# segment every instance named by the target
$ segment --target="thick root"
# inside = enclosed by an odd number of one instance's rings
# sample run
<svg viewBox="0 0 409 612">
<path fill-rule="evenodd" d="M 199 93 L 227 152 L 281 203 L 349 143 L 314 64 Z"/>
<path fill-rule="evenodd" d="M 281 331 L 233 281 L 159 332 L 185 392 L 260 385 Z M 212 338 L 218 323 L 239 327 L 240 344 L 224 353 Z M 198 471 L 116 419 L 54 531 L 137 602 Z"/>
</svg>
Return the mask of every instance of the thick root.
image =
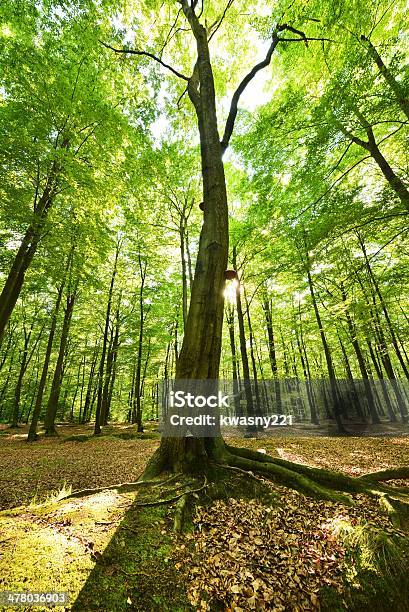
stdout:
<svg viewBox="0 0 409 612">
<path fill-rule="evenodd" d="M 252 472 L 260 473 L 283 485 L 297 490 L 312 497 L 342 503 L 346 505 L 352 505 L 354 501 L 347 495 L 324 487 L 305 476 L 287 468 L 270 462 L 255 461 L 241 456 L 232 454 L 228 459 L 228 465 Z"/>
<path fill-rule="evenodd" d="M 295 472 L 306 477 L 310 481 L 312 481 L 326 488 L 352 493 L 365 493 L 371 495 L 388 494 L 397 497 L 402 497 L 406 498 L 408 491 L 408 487 L 397 487 L 383 484 L 383 481 L 402 478 L 409 478 L 409 467 L 396 468 L 367 474 L 360 477 L 353 477 L 334 471 L 322 468 L 315 468 L 285 460 L 277 457 L 271 457 L 262 453 L 245 448 L 239 448 L 227 446 L 229 454 L 235 455 L 255 462 L 257 465 L 255 469 L 260 470 L 259 463 L 270 464 L 283 467 L 291 472 Z"/>
<path fill-rule="evenodd" d="M 102 487 L 85 489 L 74 491 L 62 497 L 60 497 L 58 501 L 62 501 L 67 499 L 84 497 L 101 493 L 105 491 L 114 490 L 120 493 L 125 493 L 132 492 L 143 486 L 153 485 L 153 487 L 168 484 L 180 476 L 179 473 L 165 479 L 159 480 L 158 479 L 152 480 L 139 480 L 134 482 L 120 483 L 113 485 Z"/>
<path fill-rule="evenodd" d="M 366 482 L 380 482 L 397 479 L 409 479 L 409 467 L 403 467 L 399 468 L 395 468 L 383 470 L 362 475 L 359 480 Z"/>
<path fill-rule="evenodd" d="M 391 479 L 409 477 L 409 468 L 401 468 L 383 471 L 365 475 L 359 478 L 355 478 L 339 472 L 318 468 L 296 463 L 245 448 L 240 448 L 228 445 L 221 439 L 216 441 L 202 442 L 200 460 L 195 462 L 192 470 L 192 462 L 188 461 L 181 465 L 179 457 L 175 460 L 175 455 L 167 452 L 166 443 L 162 451 L 158 449 L 149 463 L 141 479 L 157 477 L 165 471 L 170 472 L 181 471 L 185 474 L 207 475 L 210 481 L 214 481 L 212 471 L 217 467 L 231 467 L 247 473 L 251 473 L 274 481 L 282 485 L 296 490 L 308 496 L 349 505 L 354 504 L 353 500 L 349 494 L 365 494 L 377 497 L 382 496 L 408 503 L 408 489 L 404 487 L 394 487 L 382 482 Z M 178 442 L 180 449 L 187 449 L 183 445 L 190 445 L 187 450 L 192 451 L 190 446 L 198 441 Z M 188 452 L 187 457 L 191 456 L 193 452 Z"/>
</svg>

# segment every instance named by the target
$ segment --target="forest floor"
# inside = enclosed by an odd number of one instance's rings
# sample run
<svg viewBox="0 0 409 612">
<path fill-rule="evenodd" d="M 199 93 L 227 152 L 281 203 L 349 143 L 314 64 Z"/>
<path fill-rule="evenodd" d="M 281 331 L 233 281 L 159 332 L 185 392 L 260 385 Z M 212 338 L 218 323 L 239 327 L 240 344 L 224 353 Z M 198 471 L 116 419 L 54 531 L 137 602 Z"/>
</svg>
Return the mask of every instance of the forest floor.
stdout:
<svg viewBox="0 0 409 612">
<path fill-rule="evenodd" d="M 26 444 L 26 428 L 0 431 L 0 591 L 67 591 L 71 602 L 58 610 L 138 611 L 227 610 L 238 612 L 248 610 L 302 611 L 315 610 L 396 611 L 409 609 L 409 533 L 395 529 L 375 499 L 364 495 L 354 495 L 355 506 L 314 500 L 292 490 L 270 483 L 263 483 L 264 498 L 256 497 L 257 480 L 250 478 L 245 490 L 238 474 L 231 472 L 225 498 L 197 507 L 188 533 L 179 534 L 172 532 L 175 503 L 150 507 L 138 505 L 149 501 L 143 491 L 121 493 L 114 489 L 62 500 L 72 490 L 103 487 L 136 480 L 159 442 L 152 424 L 143 435 L 137 435 L 133 426 L 117 425 L 104 429 L 104 435 L 93 439 L 91 426 L 61 426 L 59 438 L 40 438 L 35 444 Z M 357 476 L 366 472 L 409 464 L 409 437 L 369 438 L 301 438 L 278 437 L 259 440 L 233 440 L 235 444 L 255 449 L 262 448 L 272 455 L 313 466 L 335 469 Z M 154 499 L 169 495 L 158 485 Z M 49 610 L 43 607 L 22 607 L 26 610 Z M 230 496 L 235 487 L 240 494 Z"/>
</svg>

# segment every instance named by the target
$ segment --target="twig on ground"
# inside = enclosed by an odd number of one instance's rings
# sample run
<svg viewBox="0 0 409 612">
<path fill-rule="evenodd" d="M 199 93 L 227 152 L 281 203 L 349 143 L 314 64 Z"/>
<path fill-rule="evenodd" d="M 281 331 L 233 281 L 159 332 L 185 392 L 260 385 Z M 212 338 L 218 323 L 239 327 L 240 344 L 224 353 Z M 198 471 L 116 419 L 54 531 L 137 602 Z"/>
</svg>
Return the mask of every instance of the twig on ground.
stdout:
<svg viewBox="0 0 409 612">
<path fill-rule="evenodd" d="M 191 489 L 171 498 L 165 499 L 161 499 L 151 502 L 146 502 L 136 503 L 133 505 L 140 507 L 149 507 L 153 506 L 167 504 L 178 500 L 183 496 L 199 492 L 200 491 L 207 487 L 207 479 L 205 475 L 203 485 L 195 489 Z"/>
</svg>

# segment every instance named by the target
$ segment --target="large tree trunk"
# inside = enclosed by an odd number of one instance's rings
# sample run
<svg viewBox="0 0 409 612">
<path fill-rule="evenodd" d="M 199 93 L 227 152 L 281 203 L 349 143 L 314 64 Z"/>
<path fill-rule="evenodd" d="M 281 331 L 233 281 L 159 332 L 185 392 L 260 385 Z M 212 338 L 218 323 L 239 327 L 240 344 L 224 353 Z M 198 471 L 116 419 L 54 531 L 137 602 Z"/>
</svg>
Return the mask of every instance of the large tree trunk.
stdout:
<svg viewBox="0 0 409 612">
<path fill-rule="evenodd" d="M 224 298 L 223 292 L 225 281 L 224 276 L 228 259 L 228 214 L 226 186 L 220 139 L 217 122 L 214 82 L 210 59 L 206 28 L 200 24 L 193 10 L 185 0 L 181 6 L 195 37 L 197 50 L 197 60 L 193 74 L 188 84 L 188 93 L 196 111 L 200 138 L 203 185 L 203 199 L 204 215 L 189 308 L 183 341 L 176 368 L 176 379 L 218 379 L 221 348 Z M 188 437 L 184 438 L 174 438 L 164 437 L 161 442 L 160 449 L 147 472 L 160 470 L 166 467 L 178 470 L 194 470 L 203 465 L 202 458 L 210 448 L 220 445 L 221 440 Z"/>
<path fill-rule="evenodd" d="M 31 263 L 37 249 L 47 219 L 48 213 L 51 207 L 57 186 L 58 180 L 58 176 L 60 169 L 56 161 L 54 161 L 50 170 L 41 198 L 35 200 L 33 219 L 25 233 L 19 248 L 16 254 L 4 286 L 0 298 L 0 344 L 1 344 L 5 329 L 19 297 L 22 289 L 26 272 Z M 68 143 L 63 145 L 67 147 Z"/>
</svg>

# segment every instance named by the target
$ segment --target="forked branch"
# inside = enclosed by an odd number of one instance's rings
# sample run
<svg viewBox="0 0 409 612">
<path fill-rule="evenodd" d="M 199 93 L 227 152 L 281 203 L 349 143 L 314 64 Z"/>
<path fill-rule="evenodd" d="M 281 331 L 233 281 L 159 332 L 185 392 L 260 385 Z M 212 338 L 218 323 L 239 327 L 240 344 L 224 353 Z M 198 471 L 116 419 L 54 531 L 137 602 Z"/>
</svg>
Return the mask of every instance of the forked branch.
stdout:
<svg viewBox="0 0 409 612">
<path fill-rule="evenodd" d="M 221 143 L 222 155 L 227 148 L 233 131 L 238 109 L 238 103 L 240 98 L 247 86 L 259 72 L 270 64 L 272 55 L 277 46 L 281 42 L 297 42 L 301 41 L 308 45 L 308 41 L 329 41 L 334 42 L 330 39 L 324 38 L 308 38 L 303 31 L 298 30 L 287 24 L 282 24 L 277 27 L 272 36 L 272 40 L 270 46 L 264 59 L 253 67 L 240 83 L 233 95 L 228 116 L 226 122 L 225 129 Z M 294 38 L 288 39 L 280 37 L 279 32 L 288 31 L 298 36 L 298 38 Z"/>
</svg>

